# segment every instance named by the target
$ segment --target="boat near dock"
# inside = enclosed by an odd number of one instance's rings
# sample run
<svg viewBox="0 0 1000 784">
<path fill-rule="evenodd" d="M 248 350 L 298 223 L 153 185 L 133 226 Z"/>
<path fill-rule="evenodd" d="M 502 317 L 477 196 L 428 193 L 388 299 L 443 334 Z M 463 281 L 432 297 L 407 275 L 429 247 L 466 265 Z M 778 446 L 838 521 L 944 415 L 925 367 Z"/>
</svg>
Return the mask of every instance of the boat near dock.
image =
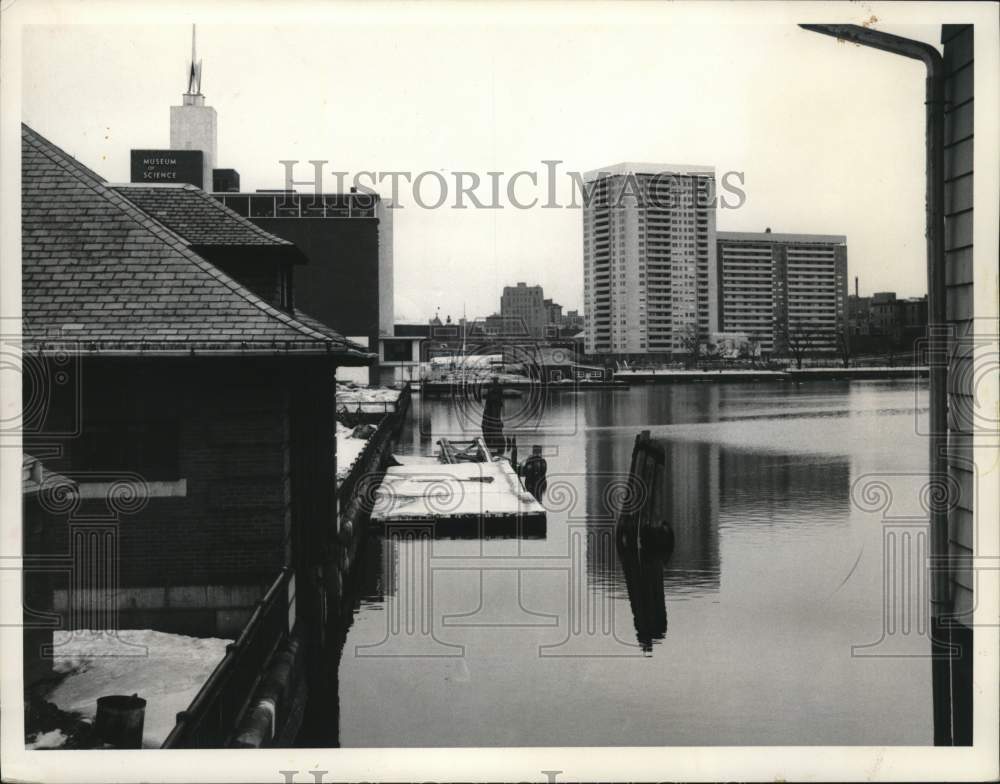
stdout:
<svg viewBox="0 0 1000 784">
<path fill-rule="evenodd" d="M 469 442 L 453 442 L 443 438 L 438 441 L 440 451 L 432 456 L 394 456 L 397 464 L 389 467 L 375 493 L 371 518 L 372 524 L 386 526 L 430 526 L 433 537 L 474 538 L 508 537 L 545 538 L 546 514 L 544 507 L 526 490 L 516 469 L 508 458 L 491 453 L 481 437 Z"/>
</svg>

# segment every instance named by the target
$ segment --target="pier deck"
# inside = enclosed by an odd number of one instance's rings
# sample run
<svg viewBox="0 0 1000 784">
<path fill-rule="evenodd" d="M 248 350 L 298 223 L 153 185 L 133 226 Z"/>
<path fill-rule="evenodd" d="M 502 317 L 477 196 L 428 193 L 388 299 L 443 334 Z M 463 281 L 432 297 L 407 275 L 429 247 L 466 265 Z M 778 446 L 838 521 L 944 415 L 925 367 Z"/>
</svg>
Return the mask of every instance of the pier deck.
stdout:
<svg viewBox="0 0 1000 784">
<path fill-rule="evenodd" d="M 514 469 L 506 459 L 489 462 L 467 462 L 444 464 L 432 458 L 403 458 L 403 465 L 389 467 L 376 494 L 371 519 L 374 524 L 409 523 L 433 523 L 435 534 L 450 536 L 481 536 L 518 534 L 526 536 L 545 535 L 545 510 L 532 495 L 524 489 Z"/>
</svg>

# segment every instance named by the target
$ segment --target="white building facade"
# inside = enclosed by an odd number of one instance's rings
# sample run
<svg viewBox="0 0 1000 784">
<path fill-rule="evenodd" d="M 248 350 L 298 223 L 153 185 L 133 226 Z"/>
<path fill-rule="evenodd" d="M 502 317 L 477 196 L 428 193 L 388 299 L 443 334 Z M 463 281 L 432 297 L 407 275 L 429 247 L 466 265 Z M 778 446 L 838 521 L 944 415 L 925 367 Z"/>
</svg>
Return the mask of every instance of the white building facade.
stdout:
<svg viewBox="0 0 1000 784">
<path fill-rule="evenodd" d="M 201 187 L 208 192 L 213 191 L 213 171 L 216 165 L 217 154 L 218 123 L 215 108 L 205 105 L 205 97 L 201 91 L 202 62 L 197 59 L 194 28 L 192 28 L 192 49 L 187 91 L 182 95 L 182 105 L 170 106 L 170 148 L 174 150 L 200 150 L 203 154 L 203 177 Z"/>
<path fill-rule="evenodd" d="M 657 164 L 622 163 L 588 173 L 585 177 L 586 190 L 583 216 L 585 345 L 588 354 L 689 354 L 717 328 L 715 172 L 713 167 Z"/>
</svg>

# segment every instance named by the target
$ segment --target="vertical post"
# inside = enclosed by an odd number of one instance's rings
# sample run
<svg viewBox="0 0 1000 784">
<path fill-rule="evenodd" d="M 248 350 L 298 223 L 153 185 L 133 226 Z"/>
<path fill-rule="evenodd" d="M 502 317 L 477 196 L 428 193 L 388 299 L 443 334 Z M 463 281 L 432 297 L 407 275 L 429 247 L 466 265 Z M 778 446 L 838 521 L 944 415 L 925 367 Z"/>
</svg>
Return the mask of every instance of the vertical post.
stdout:
<svg viewBox="0 0 1000 784">
<path fill-rule="evenodd" d="M 926 230 L 927 252 L 929 383 L 930 390 L 929 433 L 929 478 L 932 483 L 945 482 L 948 474 L 947 447 L 947 388 L 948 358 L 944 232 L 944 83 L 942 65 L 940 59 L 929 61 L 926 85 L 926 190 Z M 933 660 L 932 667 L 932 696 L 934 708 L 934 745 L 952 745 L 954 741 L 954 695 L 952 691 L 952 648 L 946 620 L 951 608 L 948 561 L 949 549 L 948 499 L 946 493 L 931 492 L 930 501 L 931 626 Z"/>
<path fill-rule="evenodd" d="M 930 384 L 930 474 L 932 480 L 943 481 L 948 472 L 947 453 L 947 387 L 946 282 L 944 259 L 944 174 L 943 170 L 944 110 L 944 81 L 939 69 L 929 66 L 927 81 L 927 223 L 929 342 L 931 357 L 929 370 Z M 939 618 L 949 611 L 950 595 L 947 570 L 942 568 L 948 555 L 948 501 L 946 494 L 932 493 L 931 512 L 932 558 L 936 560 L 933 577 L 932 602 L 934 617 Z"/>
<path fill-rule="evenodd" d="M 335 575 L 331 568 L 335 560 L 337 508 L 335 438 L 335 364 L 323 358 L 315 361 L 303 360 L 296 364 L 295 372 L 289 374 L 291 388 L 289 417 L 291 486 L 292 562 L 296 576 L 296 611 L 305 645 L 307 679 L 311 693 L 322 694 L 329 674 L 329 663 L 326 658 L 331 597 L 329 587 Z"/>
</svg>

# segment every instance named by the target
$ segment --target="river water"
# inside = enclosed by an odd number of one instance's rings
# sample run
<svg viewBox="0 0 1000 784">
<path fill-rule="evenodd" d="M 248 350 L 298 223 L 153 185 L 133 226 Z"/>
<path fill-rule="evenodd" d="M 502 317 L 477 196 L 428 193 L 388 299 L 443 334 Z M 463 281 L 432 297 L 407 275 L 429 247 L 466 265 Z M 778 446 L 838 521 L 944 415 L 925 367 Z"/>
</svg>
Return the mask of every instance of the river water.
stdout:
<svg viewBox="0 0 1000 784">
<path fill-rule="evenodd" d="M 330 728 L 344 747 L 926 744 L 932 743 L 931 676 L 920 568 L 926 540 L 926 515 L 921 502 L 928 455 L 926 387 L 910 381 L 642 385 L 626 390 L 540 392 L 506 400 L 505 421 L 517 434 L 522 460 L 531 444 L 541 444 L 549 467 L 545 538 L 434 540 L 406 531 L 368 538 L 359 599 L 339 665 L 339 728 Z M 611 535 L 636 434 L 647 429 L 666 454 L 654 491 L 677 540 L 670 558 L 619 556 Z M 416 399 L 398 449 L 401 453 L 430 454 L 437 436 L 470 437 L 478 425 L 479 411 L 444 400 Z"/>
</svg>

